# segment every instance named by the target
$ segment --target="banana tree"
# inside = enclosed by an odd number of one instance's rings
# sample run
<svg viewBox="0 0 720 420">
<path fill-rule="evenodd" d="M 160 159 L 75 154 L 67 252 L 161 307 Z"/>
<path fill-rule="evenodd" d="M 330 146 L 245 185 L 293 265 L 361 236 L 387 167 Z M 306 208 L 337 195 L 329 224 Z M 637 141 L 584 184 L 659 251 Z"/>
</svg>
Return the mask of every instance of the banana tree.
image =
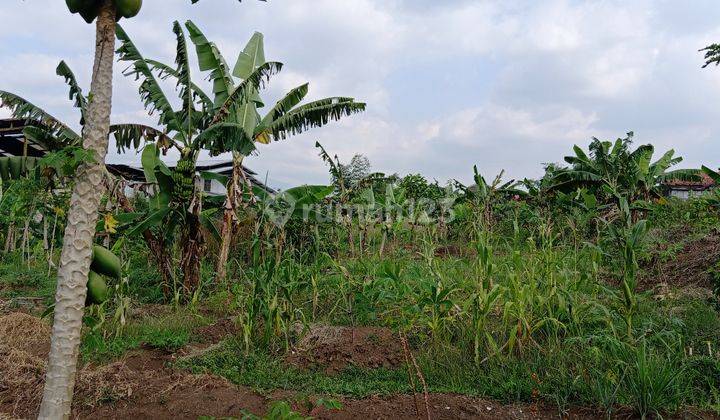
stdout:
<svg viewBox="0 0 720 420">
<path fill-rule="evenodd" d="M 703 173 L 707 175 L 717 183 L 720 184 L 720 172 L 711 169 L 706 166 L 703 165 L 701 169 Z"/>
<path fill-rule="evenodd" d="M 176 21 L 172 27 L 177 40 L 176 67 L 162 66 L 158 63 L 145 59 L 122 27 L 117 26 L 117 36 L 121 44 L 117 52 L 120 61 L 129 62 L 130 66 L 123 74 L 142 80 L 139 91 L 146 109 L 151 113 L 157 112 L 162 130 L 136 125 L 120 125 L 113 128 L 119 152 L 148 143 L 157 146 L 157 151 L 173 148 L 179 150 L 180 158 L 173 170 L 159 165 L 161 177 L 154 173 L 155 168 L 146 171 L 146 178 L 155 184 L 165 183 L 159 190 L 158 199 L 162 200 L 161 217 L 154 213 L 140 225 L 150 227 L 149 220 L 161 223 L 167 239 L 179 233 L 180 253 L 180 265 L 185 292 L 192 293 L 199 287 L 201 259 L 204 253 L 205 241 L 202 226 L 202 196 L 196 185 L 196 162 L 201 150 L 215 150 L 221 145 L 243 153 L 248 153 L 254 149 L 252 139 L 247 136 L 243 127 L 235 121 L 233 112 L 266 83 L 270 77 L 281 69 L 282 64 L 273 62 L 265 63 L 254 70 L 244 81 L 233 88 L 216 106 L 202 90 L 192 82 L 187 42 L 182 26 Z M 181 109 L 175 110 L 160 86 L 154 70 L 162 77 L 176 77 Z M 154 148 L 148 152 L 144 157 L 156 154 Z"/>
<path fill-rule="evenodd" d="M 212 97 L 191 81 L 185 39 L 177 22 L 174 27 L 178 40 L 178 55 L 176 68 L 155 60 L 143 59 L 122 31 L 121 60 L 134 60 L 134 69 L 131 73 L 142 78 L 148 87 L 143 95 L 146 105 L 150 110 L 167 108 L 169 118 L 173 115 L 169 107 L 159 103 L 164 101 L 153 75 L 153 70 L 159 77 L 175 79 L 189 113 L 197 116 L 185 119 L 196 122 L 194 127 L 204 130 L 195 137 L 197 141 L 186 142 L 183 147 L 195 158 L 201 149 L 209 151 L 211 155 L 233 153 L 233 174 L 227 183 L 227 192 L 221 229 L 221 249 L 217 264 L 218 278 L 223 278 L 232 235 L 237 220 L 235 215 L 237 207 L 240 203 L 242 184 L 248 193 L 252 191 L 242 169 L 242 159 L 253 152 L 257 143 L 267 144 L 272 141 L 281 140 L 364 110 L 366 104 L 355 102 L 352 98 L 332 97 L 301 104 L 308 92 L 308 84 L 304 84 L 290 91 L 262 117 L 257 110 L 264 106 L 259 94 L 268 78 L 282 69 L 281 63 L 265 62 L 262 34 L 255 33 L 237 60 L 232 71 L 218 49 L 193 22 L 188 21 L 185 25 L 191 41 L 195 47 L 201 71 L 207 71 L 213 88 Z M 143 130 L 118 131 L 119 145 L 138 146 L 145 137 Z M 166 125 L 165 133 L 177 132 L 170 119 L 161 118 L 160 123 Z M 193 111 L 195 102 L 201 107 L 202 112 Z M 178 140 L 176 135 L 170 145 L 177 144 Z"/>
<path fill-rule="evenodd" d="M 715 182 L 715 187 L 712 192 L 712 193 L 706 196 L 707 202 L 712 206 L 716 208 L 720 208 L 720 188 L 717 187 L 720 186 L 720 172 L 716 171 L 705 166 L 702 166 L 701 170 L 705 174 L 711 178 Z"/>
<path fill-rule="evenodd" d="M 504 170 L 495 177 L 491 183 L 488 183 L 478 170 L 477 165 L 473 165 L 473 176 L 474 184 L 468 187 L 455 180 L 455 184 L 461 194 L 457 203 L 467 203 L 476 210 L 473 213 L 481 216 L 479 221 L 484 229 L 490 229 L 492 222 L 492 207 L 498 198 L 507 197 L 515 195 L 523 195 L 524 193 L 516 188 L 517 183 L 513 180 L 505 182 L 502 181 Z"/>
<path fill-rule="evenodd" d="M 705 68 L 712 64 L 716 66 L 720 63 L 720 44 L 714 43 L 704 48 L 699 50 L 701 52 L 705 52 L 704 58 L 705 62 L 701 68 Z"/>
<path fill-rule="evenodd" d="M 567 156 L 564 160 L 572 166 L 555 171 L 553 184 L 549 189 L 560 191 L 572 191 L 582 187 L 590 189 L 604 202 L 613 202 L 617 207 L 621 197 L 626 197 L 635 215 L 644 207 L 643 203 L 661 194 L 661 184 L 669 180 L 698 180 L 698 171 L 690 169 L 668 170 L 682 161 L 682 157 L 674 157 L 674 150 L 667 151 L 658 161 L 653 162 L 654 146 L 647 144 L 631 150 L 633 135 L 631 131 L 625 139 L 617 139 L 614 143 L 594 138 L 589 147 L 590 155 L 586 154 L 580 147 L 574 146 L 574 156 Z"/>
<path fill-rule="evenodd" d="M 356 103 L 352 98 L 342 97 L 333 97 L 302 104 L 310 85 L 306 83 L 291 90 L 262 117 L 257 110 L 264 106 L 258 92 L 254 91 L 237 109 L 233 116 L 236 122 L 244 127 L 245 134 L 256 143 L 267 144 L 274 140 L 282 140 L 316 127 L 321 127 L 330 121 L 364 111 L 365 103 Z M 206 61 L 201 60 L 201 70 L 210 71 L 210 76 L 214 81 L 214 94 L 216 103 L 227 94 L 223 90 L 222 84 L 218 82 L 218 75 L 226 82 L 234 82 L 234 77 L 245 81 L 254 71 L 265 63 L 263 34 L 255 33 L 237 59 L 231 75 L 227 73 L 228 68 L 223 57 L 219 54 L 216 46 L 205 37 L 195 25 L 189 22 L 188 27 L 199 58 L 209 56 L 213 58 Z M 211 153 L 233 152 L 233 174 L 227 185 L 228 196 L 225 202 L 223 220 L 221 231 L 221 249 L 217 264 L 218 278 L 224 278 L 231 240 L 237 221 L 235 214 L 239 203 L 241 178 L 245 181 L 248 192 L 252 191 L 242 168 L 243 157 L 249 154 L 228 145 L 219 145 Z M 227 84 L 226 88 L 231 88 L 232 84 Z"/>
</svg>

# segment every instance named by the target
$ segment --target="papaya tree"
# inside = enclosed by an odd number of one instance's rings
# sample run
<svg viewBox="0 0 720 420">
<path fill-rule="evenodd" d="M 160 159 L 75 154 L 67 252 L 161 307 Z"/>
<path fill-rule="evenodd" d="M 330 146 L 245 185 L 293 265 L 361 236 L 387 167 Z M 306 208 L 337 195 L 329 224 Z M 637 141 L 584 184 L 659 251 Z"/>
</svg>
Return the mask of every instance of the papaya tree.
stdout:
<svg viewBox="0 0 720 420">
<path fill-rule="evenodd" d="M 115 44 L 115 22 L 123 17 L 130 18 L 138 14 L 142 5 L 142 0 L 65 0 L 70 12 L 79 13 L 87 23 L 95 22 L 96 32 L 94 63 L 92 72 L 90 97 L 84 117 L 82 136 L 82 148 L 95 154 L 93 159 L 80 165 L 76 173 L 74 186 L 71 196 L 58 274 L 55 309 L 49 358 L 45 384 L 39 415 L 40 419 L 66 419 L 70 417 L 85 300 L 92 255 L 92 249 L 102 189 L 104 162 L 108 144 L 112 96 L 113 61 Z"/>
<path fill-rule="evenodd" d="M 213 86 L 212 97 L 191 80 L 186 38 L 181 25 L 175 21 L 173 27 L 177 40 L 176 66 L 172 66 L 153 60 L 143 58 L 126 33 L 119 28 L 118 36 L 122 43 L 119 50 L 120 60 L 133 62 L 127 74 L 142 79 L 140 93 L 148 110 L 160 112 L 159 124 L 164 126 L 161 132 L 168 133 L 169 142 L 157 142 L 154 135 L 143 129 L 123 128 L 115 132 L 120 151 L 131 147 L 138 148 L 142 143 L 155 142 L 164 150 L 174 147 L 180 151 L 181 158 L 176 169 L 173 181 L 186 183 L 187 190 L 175 189 L 171 202 L 189 208 L 181 224 L 168 224 L 180 227 L 186 236 L 182 242 L 186 248 L 181 254 L 181 267 L 187 291 L 194 290 L 199 281 L 199 268 L 203 239 L 199 217 L 201 195 L 191 180 L 197 176 L 195 169 L 197 158 L 202 149 L 214 156 L 225 153 L 233 154 L 233 175 L 227 181 L 228 194 L 225 202 L 221 234 L 221 249 L 218 261 L 218 278 L 224 277 L 237 207 L 240 201 L 242 185 L 247 186 L 246 193 L 251 193 L 248 182 L 243 182 L 242 159 L 256 150 L 256 144 L 285 139 L 290 136 L 364 110 L 366 105 L 345 97 L 333 97 L 301 104 L 308 92 L 308 83 L 292 89 L 262 117 L 257 110 L 264 106 L 259 94 L 270 77 L 282 69 L 282 63 L 265 61 L 262 34 L 256 33 L 239 56 L 232 71 L 218 49 L 193 22 L 187 21 L 185 26 L 195 47 L 201 71 L 209 71 L 209 78 Z M 158 83 L 157 78 L 174 79 L 184 107 L 180 110 L 173 110 Z M 171 219 L 163 219 L 163 225 L 167 225 Z"/>
<path fill-rule="evenodd" d="M 92 248 L 102 190 L 103 164 L 107 150 L 112 96 L 113 57 L 115 34 L 114 28 L 118 13 L 116 2 L 109 0 L 88 1 L 68 0 L 68 6 L 73 13 L 80 12 L 89 23 L 96 19 L 96 47 L 91 86 L 92 99 L 88 102 L 83 129 L 83 147 L 95 153 L 94 159 L 81 165 L 77 172 L 70 202 L 58 274 L 55 311 L 47 373 L 39 417 L 43 419 L 66 419 L 70 417 L 81 331 L 92 253 Z M 124 4 L 126 0 L 117 0 Z"/>
</svg>

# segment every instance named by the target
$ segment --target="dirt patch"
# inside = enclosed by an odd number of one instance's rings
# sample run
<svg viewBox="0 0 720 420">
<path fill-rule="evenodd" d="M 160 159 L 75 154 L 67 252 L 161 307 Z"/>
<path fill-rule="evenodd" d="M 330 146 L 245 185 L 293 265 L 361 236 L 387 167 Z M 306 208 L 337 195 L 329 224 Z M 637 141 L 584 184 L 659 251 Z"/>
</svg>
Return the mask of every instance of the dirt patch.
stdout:
<svg viewBox="0 0 720 420">
<path fill-rule="evenodd" d="M 265 397 L 235 386 L 223 379 L 207 375 L 196 375 L 172 370 L 167 363 L 175 357 L 158 349 L 142 349 L 129 354 L 121 361 L 100 367 L 86 366 L 79 371 L 74 394 L 73 418 L 151 418 L 155 419 L 196 418 L 207 415 L 221 417 L 240 416 L 243 409 L 256 414 L 264 414 L 267 405 Z M 38 412 L 47 364 L 47 350 L 36 351 L 40 348 L 47 349 L 49 345 L 50 328 L 39 319 L 20 313 L 14 313 L 1 318 L 0 353 L 0 418 L 35 418 Z M 41 358 L 37 353 L 45 353 Z"/>
<path fill-rule="evenodd" d="M 86 405 L 73 409 L 74 415 L 79 418 L 96 418 L 119 419 L 133 418 L 146 419 L 196 419 L 202 416 L 225 418 L 229 417 L 238 418 L 246 411 L 258 415 L 264 414 L 267 406 L 266 398 L 247 389 L 237 387 L 224 379 L 208 375 L 194 375 L 173 370 L 165 365 L 157 370 L 149 369 L 155 356 L 149 354 L 144 364 L 142 360 L 146 351 L 138 352 L 132 365 L 127 366 L 137 379 L 136 385 L 129 396 L 95 407 Z"/>
<path fill-rule="evenodd" d="M 644 291 L 664 283 L 671 287 L 681 287 L 692 285 L 710 288 L 712 283 L 709 271 L 720 259 L 720 235 L 712 234 L 700 239 L 689 242 L 677 253 L 675 257 L 666 261 L 659 261 L 656 257 L 647 268 L 649 272 L 642 277 L 639 285 Z"/>
<path fill-rule="evenodd" d="M 364 368 L 394 368 L 400 366 L 404 361 L 403 351 L 398 339 L 390 329 L 373 327 L 346 327 L 315 325 L 300 339 L 294 351 L 287 356 L 286 361 L 291 364 L 307 369 L 321 369 L 330 374 L 339 372 L 348 366 L 352 365 Z"/>
<path fill-rule="evenodd" d="M 524 420 L 537 419 L 561 419 L 561 413 L 555 408 L 532 404 L 502 405 L 502 404 L 468 396 L 452 394 L 430 394 L 429 399 L 430 414 L 432 419 L 481 419 L 485 420 L 506 419 Z M 379 419 L 411 419 L 426 418 L 426 410 L 423 397 L 418 394 L 417 403 L 412 395 L 401 395 L 384 398 L 374 397 L 358 400 L 342 400 L 343 410 L 317 410 L 312 414 L 318 418 L 341 419 L 366 418 Z M 607 418 L 600 413 L 590 410 L 572 409 L 562 414 L 562 418 L 573 419 L 602 419 Z"/>
<path fill-rule="evenodd" d="M 0 411 L 21 418 L 36 418 L 39 407 L 47 364 L 45 359 L 14 348 L 0 347 Z M 81 407 L 90 408 L 98 406 L 109 401 L 115 401 L 131 396 L 133 389 L 138 386 L 137 374 L 122 363 L 114 363 L 97 369 L 83 369 L 79 372 L 74 395 L 74 404 Z"/>
<path fill-rule="evenodd" d="M 441 246 L 436 248 L 434 254 L 437 257 L 444 258 L 451 257 L 460 258 L 469 256 L 469 253 L 461 247 L 457 245 L 447 245 Z"/>
<path fill-rule="evenodd" d="M 197 328 L 194 332 L 195 337 L 202 343 L 209 344 L 216 344 L 228 337 L 236 336 L 240 330 L 232 319 L 226 318 L 217 320 L 214 324 L 203 327 Z"/>
<path fill-rule="evenodd" d="M 174 355 L 163 350 L 144 346 L 139 350 L 131 351 L 122 358 L 122 362 L 131 369 L 140 372 L 155 370 L 161 370 L 174 361 Z"/>
<path fill-rule="evenodd" d="M 0 344 L 16 350 L 25 352 L 31 355 L 43 358 L 47 357 L 50 347 L 50 326 L 39 318 L 24 313 L 16 312 L 0 317 Z"/>
</svg>

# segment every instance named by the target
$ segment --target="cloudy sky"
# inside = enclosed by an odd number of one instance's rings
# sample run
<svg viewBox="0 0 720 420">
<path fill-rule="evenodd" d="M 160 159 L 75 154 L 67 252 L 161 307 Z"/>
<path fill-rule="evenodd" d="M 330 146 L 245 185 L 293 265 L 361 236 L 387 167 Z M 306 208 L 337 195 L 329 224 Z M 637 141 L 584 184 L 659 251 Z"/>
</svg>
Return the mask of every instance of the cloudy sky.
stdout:
<svg viewBox="0 0 720 420">
<path fill-rule="evenodd" d="M 314 147 L 316 139 L 346 162 L 356 153 L 367 155 L 376 171 L 404 174 L 418 172 L 443 183 L 449 179 L 470 180 L 474 163 L 489 177 L 505 169 L 511 178 L 539 176 L 543 162 L 559 162 L 575 143 L 586 145 L 592 136 L 612 140 L 634 130 L 638 142 L 651 142 L 662 150 L 673 148 L 686 159 L 682 166 L 720 165 L 720 69 L 701 69 L 702 55 L 696 50 L 720 38 L 720 7 L 715 0 L 572 1 L 568 0 L 271 0 L 267 3 L 229 0 L 205 0 L 191 7 L 188 0 L 146 0 L 141 15 L 123 25 L 145 56 L 172 63 L 175 55 L 171 21 L 192 19 L 217 45 L 231 64 L 255 30 L 264 33 L 267 59 L 285 63 L 284 71 L 273 79 L 264 97 L 268 104 L 293 87 L 310 81 L 310 99 L 328 96 L 351 96 L 368 103 L 367 112 L 279 143 L 260 147 L 258 155 L 248 159 L 246 163 L 277 187 L 328 181 L 327 172 Z M 67 11 L 62 0 L 2 0 L 0 7 L 0 89 L 13 91 L 77 126 L 78 116 L 67 99 L 67 89 L 54 70 L 60 59 L 66 60 L 85 87 L 89 82 L 95 29 Z M 136 82 L 123 77 L 118 64 L 114 92 L 113 122 L 157 122 L 146 115 L 138 98 Z M 110 153 L 108 162 L 136 161 L 138 156 Z"/>
</svg>

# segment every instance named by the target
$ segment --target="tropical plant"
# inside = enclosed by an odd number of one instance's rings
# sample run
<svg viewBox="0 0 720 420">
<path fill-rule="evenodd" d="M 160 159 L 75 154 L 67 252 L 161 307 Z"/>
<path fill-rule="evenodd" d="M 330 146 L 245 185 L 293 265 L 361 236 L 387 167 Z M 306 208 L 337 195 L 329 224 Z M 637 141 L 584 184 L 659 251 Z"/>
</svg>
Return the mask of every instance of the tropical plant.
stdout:
<svg viewBox="0 0 720 420">
<path fill-rule="evenodd" d="M 233 176 L 228 181 L 228 197 L 224 206 L 225 212 L 221 229 L 221 250 L 218 265 L 219 277 L 223 275 L 229 248 L 231 227 L 227 223 L 235 223 L 236 206 L 241 197 L 239 180 L 243 176 L 241 163 L 243 157 L 255 150 L 255 144 L 283 139 L 348 115 L 363 111 L 366 105 L 344 97 L 328 98 L 300 105 L 308 91 L 308 83 L 293 89 L 262 118 L 256 110 L 263 105 L 258 93 L 270 78 L 282 69 L 282 63 L 265 62 L 262 34 L 256 33 L 239 56 L 232 73 L 215 45 L 207 39 L 197 26 L 189 21 L 185 25 L 198 55 L 201 70 L 210 72 L 210 78 L 213 83 L 213 99 L 191 80 L 186 41 L 181 25 L 175 21 L 173 27 L 177 40 L 177 69 L 154 60 L 145 60 L 125 32 L 120 28 L 117 34 L 122 43 L 119 52 L 121 61 L 132 61 L 132 69 L 125 74 L 143 79 L 140 91 L 146 107 L 149 111 L 158 110 L 166 133 L 175 133 L 173 138 L 164 135 L 158 145 L 164 149 L 175 147 L 181 150 L 181 158 L 174 172 L 175 182 L 186 186 L 174 189 L 172 200 L 184 209 L 183 223 L 169 226 L 183 226 L 184 240 L 183 262 L 190 262 L 183 269 L 186 284 L 190 290 L 197 286 L 203 239 L 198 219 L 201 198 L 190 179 L 195 177 L 195 164 L 200 151 L 207 150 L 212 155 L 232 152 L 234 160 Z M 156 141 L 157 132 L 132 128 L 115 131 L 119 149 L 138 147 L 144 141 Z M 171 77 L 176 80 L 183 106 L 181 112 L 173 110 L 158 83 L 153 70 L 162 78 Z M 175 211 L 166 217 L 180 217 Z M 170 219 L 166 218 L 161 222 L 167 225 Z M 245 194 L 252 194 L 249 187 Z M 235 77 L 241 79 L 237 85 Z"/>
<path fill-rule="evenodd" d="M 454 182 L 461 194 L 457 203 L 467 203 L 475 210 L 472 212 L 480 217 L 478 221 L 484 229 L 490 229 L 492 224 L 492 207 L 499 199 L 522 195 L 525 193 L 515 188 L 517 184 L 514 180 L 503 182 L 502 178 L 504 174 L 504 170 L 499 173 L 489 185 L 481 174 L 480 174 L 476 165 L 473 165 L 473 176 L 474 184 L 468 187 L 457 181 Z"/>
<path fill-rule="evenodd" d="M 39 417 L 52 419 L 69 418 L 72 399 L 84 304 L 87 292 L 87 284 L 99 205 L 102 192 L 103 164 L 107 148 L 112 92 L 113 56 L 115 36 L 116 6 L 112 0 L 99 0 L 94 2 L 95 11 L 89 14 L 97 16 L 95 60 L 91 84 L 92 98 L 89 102 L 84 120 L 83 147 L 96 153 L 94 161 L 84 163 L 78 171 L 68 213 L 68 218 L 59 270 L 51 347 L 44 391 Z M 90 23 L 93 19 L 82 9 L 84 19 Z M 74 13 L 81 10 L 73 10 L 73 5 L 78 6 L 78 2 L 69 2 L 70 10 Z"/>
<path fill-rule="evenodd" d="M 632 151 L 633 133 L 629 132 L 625 138 L 618 138 L 614 143 L 593 138 L 589 147 L 590 155 L 586 154 L 578 145 L 574 146 L 574 155 L 565 157 L 565 161 L 572 166 L 554 172 L 554 183 L 549 189 L 568 192 L 581 187 L 589 188 L 603 203 L 611 202 L 618 206 L 621 197 L 625 197 L 634 210 L 641 210 L 644 206 L 643 202 L 661 196 L 661 187 L 664 182 L 671 180 L 697 180 L 698 171 L 689 169 L 668 170 L 682 161 L 682 157 L 674 157 L 674 150 L 669 150 L 657 161 L 653 162 L 654 146 L 650 144 L 642 145 Z"/>
<path fill-rule="evenodd" d="M 92 253 L 92 247 L 102 190 L 104 161 L 107 150 L 112 96 L 112 84 L 115 37 L 115 22 L 122 17 L 130 18 L 138 14 L 142 3 L 125 0 L 97 0 L 89 1 L 67 0 L 67 5 L 71 13 L 79 12 L 88 23 L 96 22 L 96 45 L 91 87 L 92 96 L 83 117 L 83 148 L 95 153 L 93 161 L 82 164 L 78 170 L 68 212 L 68 217 L 59 269 L 54 321 L 49 362 L 39 418 L 69 418 L 73 392 L 83 313 L 83 305 L 87 292 L 88 275 Z"/>
<path fill-rule="evenodd" d="M 712 64 L 716 66 L 720 63 L 720 44 L 714 43 L 699 50 L 701 52 L 705 52 L 704 58 L 705 62 L 701 68 L 705 68 Z"/>
</svg>

